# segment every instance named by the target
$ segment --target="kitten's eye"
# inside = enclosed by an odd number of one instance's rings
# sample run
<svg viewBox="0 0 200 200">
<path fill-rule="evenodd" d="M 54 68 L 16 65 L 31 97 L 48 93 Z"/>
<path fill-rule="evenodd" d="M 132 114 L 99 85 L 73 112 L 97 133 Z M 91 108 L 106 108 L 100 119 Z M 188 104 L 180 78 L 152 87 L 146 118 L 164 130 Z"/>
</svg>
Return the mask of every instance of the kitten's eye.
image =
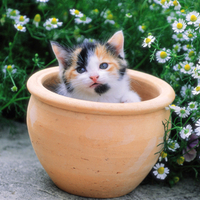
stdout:
<svg viewBox="0 0 200 200">
<path fill-rule="evenodd" d="M 109 66 L 108 65 L 107 63 L 104 63 L 100 64 L 99 68 L 101 69 L 105 69 Z"/>
<path fill-rule="evenodd" d="M 87 70 L 83 67 L 79 67 L 75 70 L 79 73 L 80 73 L 80 74 L 85 72 Z"/>
</svg>

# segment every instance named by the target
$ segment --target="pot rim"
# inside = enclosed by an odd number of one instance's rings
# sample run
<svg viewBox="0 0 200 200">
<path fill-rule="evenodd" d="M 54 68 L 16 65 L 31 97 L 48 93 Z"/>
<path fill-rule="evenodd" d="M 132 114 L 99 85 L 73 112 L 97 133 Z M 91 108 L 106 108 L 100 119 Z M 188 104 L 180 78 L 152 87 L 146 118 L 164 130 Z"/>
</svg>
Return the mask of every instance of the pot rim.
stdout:
<svg viewBox="0 0 200 200">
<path fill-rule="evenodd" d="M 51 106 L 62 109 L 76 112 L 96 114 L 103 115 L 134 115 L 145 114 L 158 111 L 159 110 L 164 109 L 172 103 L 175 97 L 174 91 L 170 85 L 164 81 L 154 76 L 141 72 L 133 70 L 128 69 L 127 71 L 130 77 L 137 81 L 138 80 L 145 80 L 145 82 L 149 83 L 158 90 L 160 94 L 156 97 L 152 99 L 140 102 L 134 103 L 105 103 L 88 101 L 71 98 L 60 95 L 51 91 L 44 87 L 43 83 L 50 78 L 55 75 L 59 73 L 59 67 L 51 67 L 39 71 L 30 76 L 27 82 L 27 87 L 32 96 L 36 97 L 39 100 Z"/>
</svg>

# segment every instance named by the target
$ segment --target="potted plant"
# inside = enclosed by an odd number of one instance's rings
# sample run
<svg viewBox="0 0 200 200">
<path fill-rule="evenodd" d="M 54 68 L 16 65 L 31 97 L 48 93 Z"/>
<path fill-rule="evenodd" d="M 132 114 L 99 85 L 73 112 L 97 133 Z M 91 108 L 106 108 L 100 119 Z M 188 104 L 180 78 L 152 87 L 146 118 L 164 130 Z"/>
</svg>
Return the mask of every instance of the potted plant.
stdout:
<svg viewBox="0 0 200 200">
<path fill-rule="evenodd" d="M 142 102 L 136 103 L 106 103 L 92 102 L 74 99 L 59 95 L 51 91 L 48 87 L 58 81 L 58 67 L 47 68 L 32 75 L 28 81 L 27 86 L 31 96 L 28 107 L 27 118 L 28 130 L 33 147 L 38 158 L 45 170 L 56 185 L 63 190 L 76 195 L 98 198 L 109 198 L 121 196 L 130 192 L 137 187 L 150 171 L 158 159 L 159 154 L 155 154 L 161 150 L 163 139 L 165 132 L 163 124 L 169 120 L 170 114 L 170 110 L 165 109 L 175 99 L 175 94 L 172 88 L 167 83 L 156 77 L 140 72 L 132 70 L 128 70 L 132 85 L 142 98 Z"/>
</svg>

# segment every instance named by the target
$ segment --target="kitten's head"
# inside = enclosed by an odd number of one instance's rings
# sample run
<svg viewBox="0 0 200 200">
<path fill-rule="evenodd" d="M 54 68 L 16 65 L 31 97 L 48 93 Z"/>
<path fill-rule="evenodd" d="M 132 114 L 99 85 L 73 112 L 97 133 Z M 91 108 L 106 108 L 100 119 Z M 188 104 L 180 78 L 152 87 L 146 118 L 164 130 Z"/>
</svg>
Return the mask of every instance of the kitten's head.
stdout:
<svg viewBox="0 0 200 200">
<path fill-rule="evenodd" d="M 76 47 L 72 50 L 65 47 L 55 42 L 51 42 L 52 48 L 54 52 L 59 63 L 60 73 L 61 80 L 65 83 L 67 92 L 72 93 L 83 93 L 89 95 L 101 95 L 109 91 L 114 88 L 115 89 L 123 78 L 126 71 L 127 64 L 124 58 L 124 37 L 122 31 L 118 31 L 104 44 L 99 43 L 85 42 L 83 44 Z"/>
</svg>

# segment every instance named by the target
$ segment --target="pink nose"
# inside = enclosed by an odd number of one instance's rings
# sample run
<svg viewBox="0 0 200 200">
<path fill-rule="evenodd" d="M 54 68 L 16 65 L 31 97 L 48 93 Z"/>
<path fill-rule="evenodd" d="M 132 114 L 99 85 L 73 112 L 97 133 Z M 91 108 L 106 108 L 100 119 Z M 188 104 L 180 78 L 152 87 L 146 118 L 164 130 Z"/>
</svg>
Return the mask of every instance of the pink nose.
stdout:
<svg viewBox="0 0 200 200">
<path fill-rule="evenodd" d="M 97 76 L 89 76 L 91 77 L 89 78 L 95 82 L 97 82 L 98 77 L 99 78 L 98 74 Z"/>
</svg>

